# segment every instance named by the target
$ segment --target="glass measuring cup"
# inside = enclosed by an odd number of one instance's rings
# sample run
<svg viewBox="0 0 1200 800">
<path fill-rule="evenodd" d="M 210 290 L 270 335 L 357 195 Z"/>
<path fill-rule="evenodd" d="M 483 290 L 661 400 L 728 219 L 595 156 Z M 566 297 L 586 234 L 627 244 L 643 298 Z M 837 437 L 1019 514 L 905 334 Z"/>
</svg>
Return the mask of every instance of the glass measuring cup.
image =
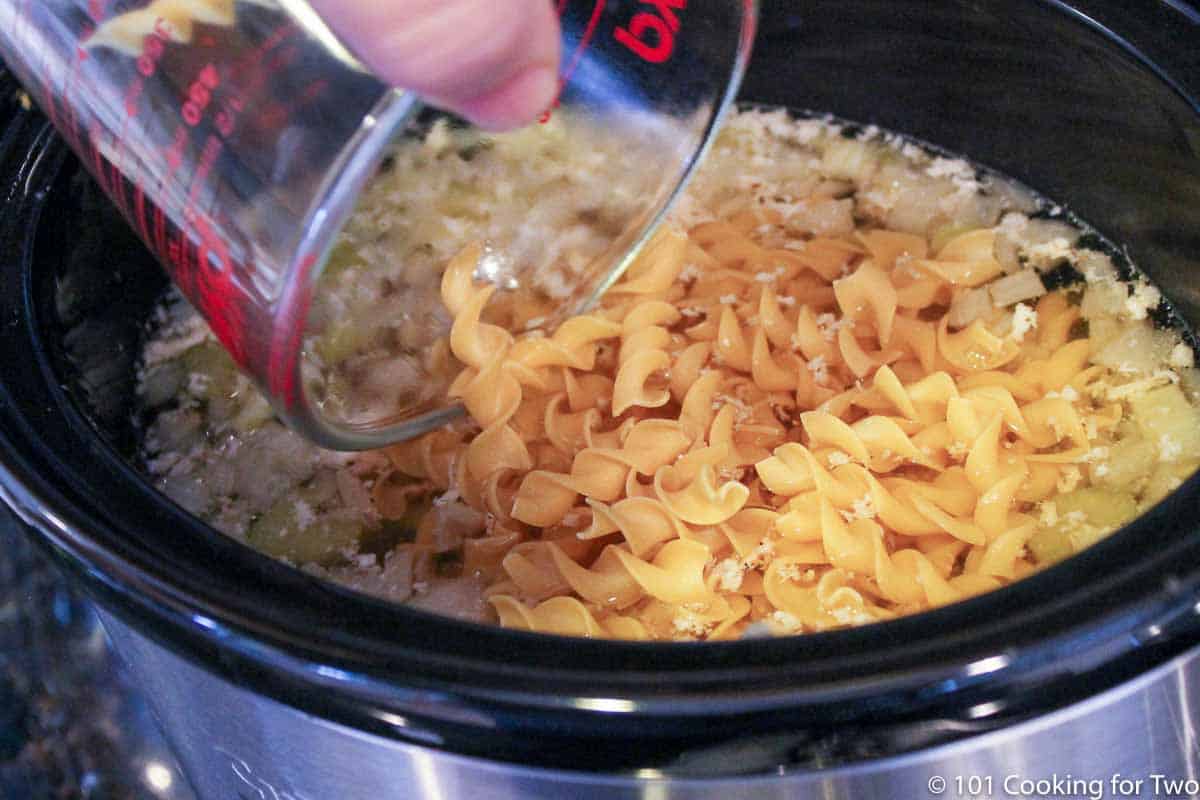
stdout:
<svg viewBox="0 0 1200 800">
<path fill-rule="evenodd" d="M 291 0 L 0 0 L 0 52 L 239 365 L 258 382 L 283 420 L 325 447 L 348 450 L 372 448 L 420 434 L 460 413 L 445 396 L 454 368 L 437 347 L 450 325 L 437 296 L 442 240 L 425 229 L 401 242 L 396 234 L 364 242 L 358 225 L 339 238 L 364 190 L 382 170 L 394 174 L 424 151 L 435 168 L 402 172 L 437 185 L 439 148 L 448 148 L 461 163 L 474 150 L 503 148 L 527 138 L 529 162 L 545 164 L 551 144 L 569 159 L 584 151 L 592 164 L 576 181 L 561 173 L 551 187 L 531 170 L 506 190 L 506 219 L 480 226 L 488 250 L 477 274 L 513 296 L 537 297 L 546 313 L 524 320 L 529 328 L 548 326 L 595 300 L 631 260 L 690 174 L 735 90 L 749 54 L 757 8 L 755 0 L 555 0 L 564 26 L 560 100 L 539 125 L 510 139 L 483 136 L 455 122 L 442 122 L 412 94 L 390 90 L 362 68 L 304 2 Z M 356 306 L 326 301 L 326 271 L 380 282 L 377 293 L 399 298 L 359 320 Z M 591 231 L 566 244 L 531 235 L 523 221 L 546 218 L 567 205 Z M 378 253 L 384 238 L 392 240 L 396 275 L 346 270 Z M 403 212 L 405 197 L 426 196 L 428 184 L 403 185 L 393 220 L 427 223 Z M 371 345 L 383 334 L 391 348 L 390 372 L 371 365 Z"/>
</svg>

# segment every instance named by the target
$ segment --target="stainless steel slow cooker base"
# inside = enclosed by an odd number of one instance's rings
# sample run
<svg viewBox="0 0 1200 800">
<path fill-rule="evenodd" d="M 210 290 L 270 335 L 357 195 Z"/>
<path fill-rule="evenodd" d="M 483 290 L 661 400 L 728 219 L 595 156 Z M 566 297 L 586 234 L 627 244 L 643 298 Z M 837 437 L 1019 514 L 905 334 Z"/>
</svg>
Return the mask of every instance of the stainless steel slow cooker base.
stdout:
<svg viewBox="0 0 1200 800">
<path fill-rule="evenodd" d="M 774 797 L 803 800 L 963 797 L 1092 797 L 1098 785 L 1103 797 L 1163 798 L 1165 782 L 1200 778 L 1200 735 L 1195 722 L 1200 710 L 1200 647 L 1190 651 L 1129 682 L 1080 703 L 1012 727 L 915 753 L 822 770 L 705 780 L 658 777 L 653 770 L 625 776 L 534 769 L 459 755 L 379 737 L 347 728 L 229 684 L 155 644 L 111 615 L 101 614 L 108 633 L 148 696 L 194 787 L 202 798 L 263 798 L 267 800 L 320 800 L 338 798 L 401 800 L 568 798 L 575 800 L 721 800 Z M 1121 792 L 1122 780 L 1142 782 L 1139 790 Z M 741 744 L 749 756 L 755 742 Z M 735 751 L 715 757 L 736 758 Z"/>
</svg>

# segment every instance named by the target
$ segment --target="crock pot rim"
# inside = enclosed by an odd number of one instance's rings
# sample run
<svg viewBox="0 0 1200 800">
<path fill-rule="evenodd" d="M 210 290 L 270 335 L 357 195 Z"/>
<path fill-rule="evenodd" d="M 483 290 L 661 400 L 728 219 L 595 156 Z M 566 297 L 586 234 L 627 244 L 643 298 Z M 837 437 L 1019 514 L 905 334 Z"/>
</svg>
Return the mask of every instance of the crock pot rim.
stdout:
<svg viewBox="0 0 1200 800">
<path fill-rule="evenodd" d="M 826 671 L 842 677 L 825 688 L 859 694 L 863 684 L 846 662 L 846 653 L 862 656 L 859 647 L 881 637 L 905 644 L 889 648 L 880 676 L 901 670 L 901 683 L 911 689 L 949 679 L 964 684 L 971 662 L 1013 652 L 1029 629 L 1023 614 L 993 611 L 1013 595 L 1055 597 L 1059 582 L 1086 563 L 1097 564 L 1096 576 L 1117 584 L 1124 573 L 1171 574 L 1154 566 L 1200 563 L 1173 551 L 1200 555 L 1200 541 L 1178 540 L 1151 565 L 1130 565 L 1116 574 L 1106 564 L 1126 562 L 1119 555 L 1133 539 L 1162 526 L 1158 517 L 1200 495 L 1200 475 L 1188 481 L 1168 501 L 1111 538 L 1066 563 L 994 593 L 931 612 L 862 628 L 785 639 L 695 644 L 602 643 L 516 632 L 459 622 L 364 597 L 299 573 L 220 535 L 171 504 L 165 503 L 104 443 L 97 455 L 108 459 L 113 470 L 126 471 L 151 503 L 157 499 L 180 527 L 201 536 L 213 536 L 222 549 L 253 563 L 268 587 L 279 580 L 306 584 L 317 602 L 292 616 L 289 624 L 265 625 L 259 617 L 272 599 L 244 586 L 231 586 L 223 599 L 212 597 L 221 575 L 202 569 L 203 587 L 180 590 L 179 575 L 164 575 L 154 552 L 121 550 L 122 536 L 108 521 L 111 513 L 79 493 L 76 481 L 66 480 L 73 493 L 55 487 L 18 455 L 26 451 L 7 429 L 0 436 L 8 456 L 0 479 L 27 521 L 38 526 L 82 567 L 86 576 L 133 601 L 142 613 L 167 613 L 194 635 L 219 638 L 221 645 L 263 658 L 262 643 L 301 655 L 301 662 L 333 665 L 386 681 L 381 674 L 407 662 L 438 670 L 438 658 L 418 658 L 362 633 L 343 631 L 337 637 L 320 636 L 307 621 L 334 604 L 382 621 L 380 628 L 419 627 L 429 634 L 458 634 L 473 652 L 443 653 L 442 669 L 456 671 L 473 661 L 487 674 L 480 689 L 524 670 L 528 685 L 545 686 L 570 666 L 557 662 L 550 676 L 536 664 L 547 648 L 560 649 L 582 665 L 572 681 L 582 697 L 623 692 L 641 698 L 639 711 L 650 713 L 663 693 L 663 682 L 698 684 L 704 712 L 712 711 L 719 683 L 730 682 L 736 704 L 752 708 L 746 682 L 758 670 L 777 670 L 782 663 L 797 667 L 797 655 L 807 659 L 799 673 L 785 667 L 775 681 L 791 687 L 767 692 L 766 705 L 789 704 L 784 698 L 813 693 L 812 668 L 823 645 L 836 652 Z M 1174 576 L 1167 602 L 1151 603 L 1158 587 L 1142 584 L 1139 598 L 1156 608 L 1129 607 L 1071 619 L 1068 624 L 1040 628 L 1047 643 L 1053 636 L 1114 625 L 1128 631 L 1133 620 L 1151 623 L 1178 609 L 1178 599 L 1200 583 L 1200 575 Z M 1057 604 L 1089 603 L 1102 585 L 1091 584 L 1057 596 Z M 520 641 L 522 653 L 538 655 L 518 664 L 486 660 L 481 645 L 491 645 L 491 657 L 507 654 Z M 56 381 L 47 387 L 64 413 L 83 419 Z M 483 690 L 481 694 L 533 702 L 543 695 Z M 685 711 L 681 695 L 671 694 L 661 710 L 675 715 Z M 636 659 L 617 676 L 599 666 L 615 660 Z M 970 623 L 978 613 L 1000 630 L 987 635 Z M 572 705 L 577 697 L 557 696 L 550 705 Z M 867 681 L 873 688 L 896 688 L 894 681 Z M 910 652 L 931 646 L 940 657 Z M 643 657 L 648 663 L 644 672 L 632 668 Z M 24 425 L 26 435 L 37 436 L 33 427 Z"/>
<path fill-rule="evenodd" d="M 839 642 L 835 649 L 851 650 L 868 638 L 905 638 L 908 649 L 942 627 L 955 632 L 951 639 L 972 638 L 972 627 L 956 625 L 997 604 L 1011 605 L 1053 588 L 1074 569 L 1127 552 L 1132 538 L 1150 534 L 1158 523 L 1180 518 L 1200 495 L 1200 485 L 1193 477 L 1164 504 L 1107 541 L 1064 564 L 993 594 L 926 614 L 856 630 L 819 634 L 788 640 L 692 645 L 600 644 L 463 625 L 440 618 L 355 597 L 336 587 L 312 585 L 321 600 L 368 612 L 390 622 L 418 625 L 432 633 L 453 631 L 474 644 L 503 642 L 498 652 L 513 648 L 541 652 L 555 648 L 601 664 L 616 656 L 675 663 L 701 684 L 699 701 L 712 706 L 715 677 L 696 668 L 710 661 L 709 669 L 738 672 L 737 681 L 745 682 L 748 662 L 793 660 L 782 656 L 809 656 L 830 641 Z M 30 443 L 36 449 L 36 432 L 31 426 L 14 434 L 6 423 L 0 437 L 6 453 L 1 481 L 27 521 L 43 530 L 89 580 L 106 582 L 109 590 L 124 594 L 138 614 L 164 615 L 181 633 L 226 647 L 238 643 L 228 636 L 245 637 L 243 656 L 262 658 L 261 641 L 281 650 L 321 656 L 320 662 L 354 667 L 384 685 L 379 672 L 403 661 L 381 659 L 376 647 L 347 647 L 347 637 L 332 637 L 317 649 L 299 648 L 294 641 L 276 638 L 246 611 L 254 605 L 244 600 L 241 610 L 222 609 L 175 591 L 175 581 L 120 555 L 120 532 L 109 525 L 90 522 L 109 515 L 83 497 L 68 495 L 47 482 L 20 455 Z M 1158 597 L 1159 587 L 1145 578 L 1151 566 L 1200 564 L 1200 543 L 1181 541 L 1139 569 L 1133 564 L 1109 576 L 1134 597 L 1128 606 L 1078 618 L 1045 630 L 1064 635 L 1113 625 L 1126 629 L 1131 619 L 1149 623 L 1176 611 L 1198 584 L 1194 573 L 1167 584 L 1167 598 Z M 922 655 L 921 669 L 902 673 L 909 689 L 932 681 L 962 679 L 971 661 L 1004 653 L 1006 649 L 991 637 L 969 649 L 942 643 L 941 658 L 931 663 Z M 681 673 L 658 664 L 662 672 L 637 673 L 651 691 L 640 710 L 651 713 L 661 674 L 677 682 Z M 1007 641 L 1025 640 L 1029 633 L 1014 614 L 992 622 L 993 637 L 1005 631 L 1023 635 Z M 1059 596 L 1058 603 L 1095 601 L 1095 585 Z M 132 600 L 130 585 L 142 586 L 157 599 L 157 608 Z M 595 678 L 613 678 L 593 668 L 579 671 L 580 682 L 603 692 Z M 312 626 L 294 625 L 286 628 L 301 636 L 312 637 Z M 794 697 L 812 687 L 804 686 L 779 692 L 777 698 Z M 219 632 L 196 621 L 198 614 L 221 623 Z M 670 714 L 680 713 L 680 696 L 666 700 Z M 69 408 L 71 401 L 54 384 L 48 388 Z M 180 524 L 194 529 L 198 523 L 176 511 Z M 282 568 L 272 562 L 258 565 L 265 575 Z M 744 684 L 730 689 L 739 700 L 746 700 Z M 1192 643 L 1193 630 L 1180 638 L 1180 647 Z M 21 267 L 27 271 L 30 252 L 23 250 Z M 534 668 L 531 674 L 536 681 L 542 675 Z M 249 552 L 247 558 L 269 560 Z M 491 667 L 493 680 L 502 672 Z M 568 704 L 576 698 L 555 698 Z M 25 443 L 16 437 L 32 435 Z M 785 678 L 796 682 L 795 672 Z"/>
</svg>

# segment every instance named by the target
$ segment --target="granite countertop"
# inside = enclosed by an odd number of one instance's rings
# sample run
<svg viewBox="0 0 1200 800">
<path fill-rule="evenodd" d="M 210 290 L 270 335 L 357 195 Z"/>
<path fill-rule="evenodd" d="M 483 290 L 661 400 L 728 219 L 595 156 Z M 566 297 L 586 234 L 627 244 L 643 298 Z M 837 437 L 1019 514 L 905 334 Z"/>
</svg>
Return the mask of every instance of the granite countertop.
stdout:
<svg viewBox="0 0 1200 800">
<path fill-rule="evenodd" d="M 0 800 L 32 800 L 78 798 L 93 800 L 195 800 L 148 710 L 126 676 L 118 656 L 113 653 L 91 605 L 33 545 L 7 509 L 0 505 Z"/>
</svg>

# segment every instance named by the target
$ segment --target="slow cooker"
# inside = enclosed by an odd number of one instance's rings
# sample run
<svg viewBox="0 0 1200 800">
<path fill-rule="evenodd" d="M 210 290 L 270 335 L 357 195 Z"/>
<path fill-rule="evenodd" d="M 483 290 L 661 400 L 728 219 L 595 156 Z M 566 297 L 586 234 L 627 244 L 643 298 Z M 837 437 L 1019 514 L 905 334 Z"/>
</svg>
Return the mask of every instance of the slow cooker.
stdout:
<svg viewBox="0 0 1200 800">
<path fill-rule="evenodd" d="M 31 531 L 100 603 L 110 637 L 143 687 L 190 781 L 203 798 L 805 797 L 1056 796 L 1185 796 L 1200 772 L 1195 714 L 1200 707 L 1200 478 L 1192 478 L 1152 511 L 1086 552 L 1004 590 L 921 615 L 858 629 L 798 637 L 713 644 L 634 644 L 539 636 L 461 623 L 357 596 L 257 554 L 207 527 L 155 492 L 135 469 L 139 422 L 133 388 L 147 319 L 167 286 L 164 275 L 44 121 L 6 77 L 0 161 L 0 491 Z M 948 0 L 895 3 L 866 0 L 767 1 L 743 101 L 826 111 L 937 143 L 1027 182 L 1097 226 L 1148 272 L 1192 325 L 1200 323 L 1200 11 L 1182 0 Z"/>
</svg>

